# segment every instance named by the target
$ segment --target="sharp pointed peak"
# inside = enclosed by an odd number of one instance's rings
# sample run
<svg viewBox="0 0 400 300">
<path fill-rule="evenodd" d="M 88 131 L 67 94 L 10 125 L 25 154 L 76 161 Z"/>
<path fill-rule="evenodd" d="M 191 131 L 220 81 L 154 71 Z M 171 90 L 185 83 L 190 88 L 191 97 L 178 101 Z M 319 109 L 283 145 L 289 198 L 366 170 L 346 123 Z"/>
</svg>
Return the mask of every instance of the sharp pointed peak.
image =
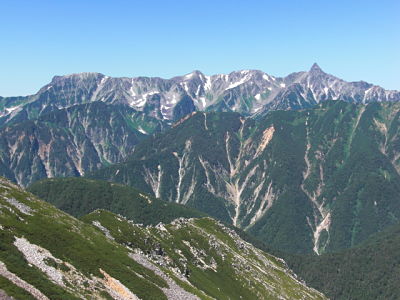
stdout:
<svg viewBox="0 0 400 300">
<path fill-rule="evenodd" d="M 310 69 L 310 72 L 323 72 L 322 70 L 316 62 L 315 62 Z"/>
</svg>

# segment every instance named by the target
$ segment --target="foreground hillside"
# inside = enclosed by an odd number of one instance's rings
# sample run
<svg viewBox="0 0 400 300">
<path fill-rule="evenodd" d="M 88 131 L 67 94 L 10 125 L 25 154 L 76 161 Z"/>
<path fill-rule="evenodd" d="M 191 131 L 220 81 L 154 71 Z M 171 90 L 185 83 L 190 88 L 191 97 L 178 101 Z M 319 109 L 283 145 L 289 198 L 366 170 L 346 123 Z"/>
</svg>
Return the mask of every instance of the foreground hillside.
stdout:
<svg viewBox="0 0 400 300">
<path fill-rule="evenodd" d="M 109 180 L 133 186 L 166 200 L 187 205 L 205 212 L 219 219 L 237 226 L 255 235 L 272 246 L 285 251 L 301 253 L 314 252 L 318 254 L 351 247 L 367 239 L 370 235 L 398 222 L 400 215 L 400 144 L 399 127 L 400 105 L 396 103 L 375 103 L 367 105 L 356 105 L 338 101 L 329 101 L 312 109 L 300 111 L 275 111 L 258 120 L 244 118 L 236 113 L 197 113 L 174 125 L 172 129 L 147 139 L 139 144 L 126 162 L 114 165 L 88 175 L 93 178 Z"/>
<path fill-rule="evenodd" d="M 232 231 L 212 219 L 179 219 L 167 225 L 160 224 L 155 227 L 145 227 L 136 225 L 122 217 L 105 211 L 96 211 L 83 218 L 84 222 L 78 220 L 40 200 L 4 179 L 0 179 L 0 295 L 8 295 L 20 299 L 86 299 L 90 298 L 111 299 L 311 299 L 323 299 L 323 295 L 299 282 L 282 261 L 255 248 L 241 239 Z"/>
<path fill-rule="evenodd" d="M 400 275 L 400 262 L 397 255 L 400 244 L 399 232 L 400 226 L 396 225 L 367 239 L 364 243 L 354 248 L 339 252 L 323 254 L 319 256 L 311 255 L 291 255 L 274 249 L 256 240 L 239 229 L 234 229 L 242 238 L 263 250 L 284 258 L 292 269 L 311 286 L 323 292 L 332 299 L 395 299 L 399 292 L 396 278 Z M 164 208 L 161 212 L 156 202 L 165 203 L 150 196 L 146 196 L 152 201 L 150 205 L 143 197 L 143 193 L 137 194 L 133 188 L 105 182 L 80 178 L 61 178 L 41 181 L 31 186 L 29 190 L 62 209 L 70 209 L 80 216 L 90 207 L 98 207 L 111 209 L 122 208 L 120 213 L 131 217 L 137 222 L 146 224 L 158 218 L 168 221 L 169 210 Z M 103 218 L 101 224 L 105 223 L 112 224 L 113 216 L 102 210 L 85 217 L 85 221 L 91 221 Z M 130 243 L 123 232 L 115 232 L 124 243 Z M 187 216 L 185 210 L 177 210 L 183 216 Z M 173 208 L 182 206 L 170 203 Z"/>
</svg>

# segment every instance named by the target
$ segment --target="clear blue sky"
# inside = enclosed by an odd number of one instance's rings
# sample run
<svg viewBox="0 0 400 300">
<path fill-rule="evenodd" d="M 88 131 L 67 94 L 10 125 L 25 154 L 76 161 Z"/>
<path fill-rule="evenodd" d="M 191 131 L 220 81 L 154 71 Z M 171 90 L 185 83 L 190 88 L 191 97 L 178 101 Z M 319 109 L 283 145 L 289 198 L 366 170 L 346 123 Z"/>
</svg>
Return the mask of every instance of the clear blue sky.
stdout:
<svg viewBox="0 0 400 300">
<path fill-rule="evenodd" d="M 112 76 L 157 76 L 166 78 L 188 73 L 197 68 L 206 74 L 225 73 L 242 69 L 259 69 L 276 76 L 284 76 L 291 72 L 309 69 L 313 62 L 317 62 L 323 70 L 349 81 L 363 80 L 380 85 L 388 89 L 400 89 L 400 0 L 365 1 L 323 0 L 262 1 L 246 0 L 165 1 L 81 0 L 0 0 L 0 96 L 23 95 L 34 93 L 54 76 L 80 72 L 99 72 Z"/>
</svg>

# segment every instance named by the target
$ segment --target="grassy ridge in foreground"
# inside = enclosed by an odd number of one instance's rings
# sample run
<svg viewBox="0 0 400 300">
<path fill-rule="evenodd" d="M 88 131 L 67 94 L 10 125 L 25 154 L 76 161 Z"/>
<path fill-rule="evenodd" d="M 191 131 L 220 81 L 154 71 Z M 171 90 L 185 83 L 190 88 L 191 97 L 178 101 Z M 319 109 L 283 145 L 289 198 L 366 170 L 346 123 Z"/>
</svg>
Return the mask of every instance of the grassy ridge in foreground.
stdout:
<svg viewBox="0 0 400 300">
<path fill-rule="evenodd" d="M 196 219 L 187 219 L 181 218 L 168 225 L 148 226 L 136 225 L 122 217 L 103 210 L 98 210 L 84 217 L 83 222 L 36 198 L 10 182 L 0 178 L 0 260 L 7 270 L 43 294 L 39 299 L 112 299 L 127 299 L 129 294 L 130 299 L 200 299 L 216 298 L 221 299 L 324 299 L 323 295 L 300 282 L 280 259 L 265 253 L 242 240 L 230 230 L 216 221 L 208 218 Z M 11 292 L 18 299 L 27 299 L 26 295 L 7 280 L 0 280 L 0 290 Z M 13 280 L 8 273 L 5 278 Z"/>
</svg>

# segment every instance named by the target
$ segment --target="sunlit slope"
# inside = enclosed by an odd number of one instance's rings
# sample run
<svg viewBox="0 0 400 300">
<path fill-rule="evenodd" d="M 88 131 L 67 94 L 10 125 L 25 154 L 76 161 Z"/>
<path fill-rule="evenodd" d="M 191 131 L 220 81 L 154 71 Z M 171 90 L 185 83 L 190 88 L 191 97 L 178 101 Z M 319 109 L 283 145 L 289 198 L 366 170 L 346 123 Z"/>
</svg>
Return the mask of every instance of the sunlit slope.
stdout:
<svg viewBox="0 0 400 300">
<path fill-rule="evenodd" d="M 144 227 L 136 225 L 119 216 L 103 211 L 97 211 L 84 218 L 86 224 L 62 212 L 5 180 L 1 178 L 0 189 L 0 287 L 1 293 L 20 299 L 86 299 L 90 298 L 117 299 L 208 299 L 212 297 L 220 299 L 236 298 L 247 299 L 261 298 L 270 299 L 323 299 L 322 295 L 300 283 L 282 261 L 259 250 L 246 243 L 212 219 L 181 219 L 169 225 L 153 227 Z"/>
</svg>

